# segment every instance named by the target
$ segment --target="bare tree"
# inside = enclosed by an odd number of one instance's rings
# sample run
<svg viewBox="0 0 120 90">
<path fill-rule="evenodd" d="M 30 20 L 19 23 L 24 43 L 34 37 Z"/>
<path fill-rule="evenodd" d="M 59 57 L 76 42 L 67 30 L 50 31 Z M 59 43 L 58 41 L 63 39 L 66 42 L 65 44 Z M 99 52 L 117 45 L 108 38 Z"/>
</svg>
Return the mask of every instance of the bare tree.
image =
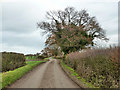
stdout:
<svg viewBox="0 0 120 90">
<path fill-rule="evenodd" d="M 43 22 L 37 23 L 38 27 L 46 31 L 44 32 L 46 33 L 48 32 L 52 34 L 50 35 L 55 35 L 57 39 L 58 35 L 60 39 L 61 37 L 62 39 L 61 35 L 62 37 L 62 33 L 58 34 L 59 32 L 63 32 L 66 31 L 71 34 L 73 33 L 68 32 L 72 29 L 70 28 L 74 29 L 79 28 L 79 30 L 78 31 L 82 30 L 83 31 L 86 33 L 87 33 L 88 37 L 89 39 L 89 37 L 93 39 L 91 39 L 92 42 L 94 38 L 98 38 L 104 40 L 106 40 L 107 42 L 108 38 L 106 38 L 105 33 L 105 32 L 100 26 L 95 17 L 91 17 L 87 12 L 86 10 L 76 11 L 74 7 L 66 7 L 64 11 L 60 10 L 56 11 L 51 11 L 47 12 L 46 16 L 49 21 L 50 22 Z M 56 41 L 56 43 L 60 43 L 58 42 Z M 81 32 L 79 32 L 77 32 L 79 33 Z M 90 42 L 89 44 L 91 44 Z M 93 42 L 92 43 L 93 45 Z"/>
</svg>

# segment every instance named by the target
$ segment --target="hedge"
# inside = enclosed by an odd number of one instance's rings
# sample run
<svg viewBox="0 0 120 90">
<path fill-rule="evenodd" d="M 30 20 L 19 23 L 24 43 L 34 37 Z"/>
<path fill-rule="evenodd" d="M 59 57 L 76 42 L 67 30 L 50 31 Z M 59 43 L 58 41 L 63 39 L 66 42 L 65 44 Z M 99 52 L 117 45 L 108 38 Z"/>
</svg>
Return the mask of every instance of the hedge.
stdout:
<svg viewBox="0 0 120 90">
<path fill-rule="evenodd" d="M 22 66 L 26 65 L 25 61 L 25 57 L 24 54 L 17 53 L 11 52 L 2 52 L 2 72 L 9 71 L 9 70 L 13 70 Z"/>
<path fill-rule="evenodd" d="M 87 81 L 85 82 L 89 82 L 92 83 L 95 87 L 106 88 L 118 88 L 119 84 L 119 81 L 120 77 L 118 71 L 119 71 L 119 67 L 118 63 L 119 65 L 118 57 L 119 53 L 118 52 L 118 47 L 114 47 L 116 48 L 99 49 L 89 50 L 84 51 L 86 52 L 74 52 L 67 55 L 65 61 L 64 59 L 64 63 L 71 67 L 78 73 L 80 77 L 84 78 Z"/>
</svg>

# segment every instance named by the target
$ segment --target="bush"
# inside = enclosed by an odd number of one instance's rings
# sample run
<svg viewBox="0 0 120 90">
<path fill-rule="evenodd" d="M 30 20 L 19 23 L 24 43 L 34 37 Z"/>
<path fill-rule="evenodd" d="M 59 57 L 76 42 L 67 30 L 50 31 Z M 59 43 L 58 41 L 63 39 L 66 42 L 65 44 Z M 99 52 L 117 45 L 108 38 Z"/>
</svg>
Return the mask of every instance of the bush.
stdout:
<svg viewBox="0 0 120 90">
<path fill-rule="evenodd" d="M 42 59 L 47 58 L 45 57 L 41 55 L 42 56 L 38 56 L 39 59 Z"/>
<path fill-rule="evenodd" d="M 17 68 L 25 65 L 26 63 L 25 64 L 25 59 L 24 54 L 15 53 L 11 52 L 2 52 L 2 70 L 3 72 L 16 69 Z"/>
<path fill-rule="evenodd" d="M 119 71 L 118 63 L 119 65 L 118 60 L 118 47 L 113 47 L 115 48 L 99 49 L 87 50 L 84 52 L 74 52 L 67 55 L 66 58 L 64 62 L 69 66 L 73 68 L 79 75 L 80 76 L 86 79 L 87 82 L 90 82 L 97 87 L 108 88 L 118 88 L 119 78 L 118 69 Z"/>
<path fill-rule="evenodd" d="M 54 58 L 59 59 L 63 59 L 63 57 L 61 56 L 57 56 Z"/>
</svg>

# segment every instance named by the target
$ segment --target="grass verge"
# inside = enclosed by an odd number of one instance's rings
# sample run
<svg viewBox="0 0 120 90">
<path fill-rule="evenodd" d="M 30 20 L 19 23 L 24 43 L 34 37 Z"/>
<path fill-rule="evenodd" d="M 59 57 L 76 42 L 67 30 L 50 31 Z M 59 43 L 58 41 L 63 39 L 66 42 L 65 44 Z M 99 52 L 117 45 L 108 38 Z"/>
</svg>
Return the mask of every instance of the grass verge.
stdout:
<svg viewBox="0 0 120 90">
<path fill-rule="evenodd" d="M 38 64 L 42 63 L 46 61 L 27 61 L 26 64 L 28 64 L 24 66 L 19 68 L 12 71 L 4 72 L 5 73 L 0 73 L 0 76 L 2 76 L 2 88 L 4 88 L 9 85 L 13 83 L 20 78 L 29 71 L 33 69 L 34 67 L 40 65 Z"/>
<path fill-rule="evenodd" d="M 60 59 L 60 64 L 61 66 L 64 70 L 69 76 L 70 78 L 71 76 L 71 79 L 75 81 L 80 87 L 85 88 L 98 88 L 100 87 L 96 87 L 90 83 L 86 82 L 86 80 L 85 79 L 80 77 L 78 74 L 79 73 L 76 73 L 74 69 L 68 66 L 61 60 Z"/>
</svg>

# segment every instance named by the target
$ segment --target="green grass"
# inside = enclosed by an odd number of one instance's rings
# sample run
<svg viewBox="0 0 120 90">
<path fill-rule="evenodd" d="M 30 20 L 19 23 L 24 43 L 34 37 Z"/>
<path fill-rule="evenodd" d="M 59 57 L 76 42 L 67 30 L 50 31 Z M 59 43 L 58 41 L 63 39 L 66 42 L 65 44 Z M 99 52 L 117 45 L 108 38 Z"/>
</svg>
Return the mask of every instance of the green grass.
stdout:
<svg viewBox="0 0 120 90">
<path fill-rule="evenodd" d="M 63 68 L 65 68 L 71 72 L 70 74 L 73 76 L 74 76 L 78 79 L 81 80 L 79 81 L 87 85 L 89 89 L 90 88 L 99 88 L 97 87 L 96 87 L 90 83 L 86 82 L 86 80 L 85 79 L 80 77 L 78 74 L 79 73 L 76 73 L 74 69 L 68 66 L 61 60 L 60 63 L 61 64 Z"/>
<path fill-rule="evenodd" d="M 2 88 L 4 88 L 9 85 L 11 84 L 20 78 L 29 71 L 31 70 L 36 66 L 43 62 L 46 62 L 44 61 L 27 61 L 26 64 L 28 64 L 24 66 L 19 68 L 12 71 L 4 72 L 5 73 L 0 73 L 0 76 L 2 76 Z"/>
<path fill-rule="evenodd" d="M 49 57 L 43 59 L 46 61 L 49 61 Z"/>
<path fill-rule="evenodd" d="M 43 59 L 49 59 L 49 57 L 45 58 Z"/>
<path fill-rule="evenodd" d="M 38 59 L 37 56 L 26 56 L 25 59 L 28 60 L 33 60 Z"/>
</svg>

